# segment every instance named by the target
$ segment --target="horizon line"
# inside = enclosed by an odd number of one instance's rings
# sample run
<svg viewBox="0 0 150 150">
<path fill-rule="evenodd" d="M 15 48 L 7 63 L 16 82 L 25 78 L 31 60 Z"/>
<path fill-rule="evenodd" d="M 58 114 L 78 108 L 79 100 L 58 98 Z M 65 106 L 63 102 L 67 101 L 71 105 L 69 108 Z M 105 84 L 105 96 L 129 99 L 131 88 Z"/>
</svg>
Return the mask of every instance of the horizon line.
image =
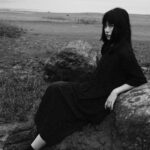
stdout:
<svg viewBox="0 0 150 150">
<path fill-rule="evenodd" d="M 19 8 L 0 8 L 0 11 L 3 11 L 1 10 L 6 11 L 18 11 L 22 12 L 20 11 L 31 12 L 36 12 L 34 13 L 38 12 L 41 13 L 39 12 L 44 13 L 67 13 L 71 14 L 76 13 L 76 14 L 85 13 L 92 13 L 90 14 L 95 13 L 99 14 L 103 14 L 106 12 L 96 12 L 90 11 L 92 12 L 88 11 L 83 12 L 85 11 L 81 12 L 64 12 L 66 11 L 62 12 L 56 11 L 44 10 L 46 11 L 38 9 L 33 9 Z M 148 14 L 144 13 L 128 13 L 131 15 L 150 15 L 150 14 L 146 13 Z"/>
</svg>

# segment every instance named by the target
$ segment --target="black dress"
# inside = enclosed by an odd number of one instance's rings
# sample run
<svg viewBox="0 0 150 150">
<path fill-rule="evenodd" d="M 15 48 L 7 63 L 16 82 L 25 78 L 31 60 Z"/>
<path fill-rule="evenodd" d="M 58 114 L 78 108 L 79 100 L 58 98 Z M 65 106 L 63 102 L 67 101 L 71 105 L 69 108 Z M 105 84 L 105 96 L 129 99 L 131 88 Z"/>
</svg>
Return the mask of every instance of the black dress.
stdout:
<svg viewBox="0 0 150 150">
<path fill-rule="evenodd" d="M 89 122 L 94 123 L 98 123 L 103 120 L 106 115 L 110 112 L 104 108 L 105 101 L 113 89 L 122 85 L 126 83 L 133 86 L 138 86 L 147 82 L 139 65 L 138 64 L 131 47 L 128 43 L 123 40 L 123 41 L 116 45 L 110 45 L 105 44 L 102 48 L 102 56 L 90 80 L 86 82 L 80 83 L 65 82 L 61 81 L 53 83 L 48 87 L 43 97 L 40 105 L 35 117 L 35 123 L 37 127 L 38 132 L 41 136 L 47 143 L 50 147 L 51 146 L 58 143 L 65 137 L 69 135 L 73 132 L 80 129 Z"/>
</svg>

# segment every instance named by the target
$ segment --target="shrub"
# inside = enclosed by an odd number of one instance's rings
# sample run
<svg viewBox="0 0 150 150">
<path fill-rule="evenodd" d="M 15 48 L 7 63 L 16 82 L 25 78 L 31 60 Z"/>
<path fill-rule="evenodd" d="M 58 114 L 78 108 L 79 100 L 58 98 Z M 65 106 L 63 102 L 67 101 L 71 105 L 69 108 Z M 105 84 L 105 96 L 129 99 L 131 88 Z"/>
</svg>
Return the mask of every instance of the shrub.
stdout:
<svg viewBox="0 0 150 150">
<path fill-rule="evenodd" d="M 77 23 L 80 24 L 96 24 L 98 21 L 95 19 L 90 19 L 86 18 L 88 19 L 84 18 L 80 18 L 82 19 L 77 19 Z"/>
<path fill-rule="evenodd" d="M 0 23 L 0 36 L 2 37 L 17 38 L 21 36 L 21 35 L 25 33 L 25 30 L 22 28 L 12 25 L 11 25 L 7 23 Z"/>
</svg>

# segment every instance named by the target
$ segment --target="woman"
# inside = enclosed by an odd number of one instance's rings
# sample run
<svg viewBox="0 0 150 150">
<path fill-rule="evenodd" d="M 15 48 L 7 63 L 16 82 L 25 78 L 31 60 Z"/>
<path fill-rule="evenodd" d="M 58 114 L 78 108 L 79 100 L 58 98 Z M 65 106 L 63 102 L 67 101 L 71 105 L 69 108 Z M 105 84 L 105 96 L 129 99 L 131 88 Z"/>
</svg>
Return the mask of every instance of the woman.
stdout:
<svg viewBox="0 0 150 150">
<path fill-rule="evenodd" d="M 27 150 L 40 150 L 43 146 L 47 145 L 51 146 L 58 143 L 65 137 L 69 135 L 73 132 L 80 129 L 89 122 L 93 123 L 97 123 L 103 120 L 105 116 L 109 114 L 110 110 L 113 110 L 113 107 L 118 95 L 121 93 L 131 89 L 147 82 L 139 65 L 138 64 L 132 49 L 130 24 L 129 16 L 125 9 L 120 8 L 116 8 L 109 11 L 104 14 L 102 22 L 103 26 L 101 39 L 103 42 L 102 51 L 101 49 L 102 56 L 93 75 L 89 81 L 81 83 L 61 82 L 56 82 L 50 85 L 46 91 L 43 97 L 35 118 L 35 123 L 37 127 L 38 132 L 37 136 L 31 145 Z"/>
</svg>

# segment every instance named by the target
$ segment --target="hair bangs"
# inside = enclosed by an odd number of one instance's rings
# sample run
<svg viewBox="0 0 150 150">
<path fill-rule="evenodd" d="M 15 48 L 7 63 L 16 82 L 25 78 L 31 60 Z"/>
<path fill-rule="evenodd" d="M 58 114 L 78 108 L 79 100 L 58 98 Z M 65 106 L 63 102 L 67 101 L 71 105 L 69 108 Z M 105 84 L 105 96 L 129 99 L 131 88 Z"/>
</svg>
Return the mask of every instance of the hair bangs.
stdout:
<svg viewBox="0 0 150 150">
<path fill-rule="evenodd" d="M 113 10 L 111 10 L 111 11 L 107 13 L 104 15 L 102 23 L 104 27 L 106 24 L 107 23 L 112 24 L 116 26 L 118 23 L 116 22 L 118 22 L 116 17 L 113 12 Z"/>
</svg>

